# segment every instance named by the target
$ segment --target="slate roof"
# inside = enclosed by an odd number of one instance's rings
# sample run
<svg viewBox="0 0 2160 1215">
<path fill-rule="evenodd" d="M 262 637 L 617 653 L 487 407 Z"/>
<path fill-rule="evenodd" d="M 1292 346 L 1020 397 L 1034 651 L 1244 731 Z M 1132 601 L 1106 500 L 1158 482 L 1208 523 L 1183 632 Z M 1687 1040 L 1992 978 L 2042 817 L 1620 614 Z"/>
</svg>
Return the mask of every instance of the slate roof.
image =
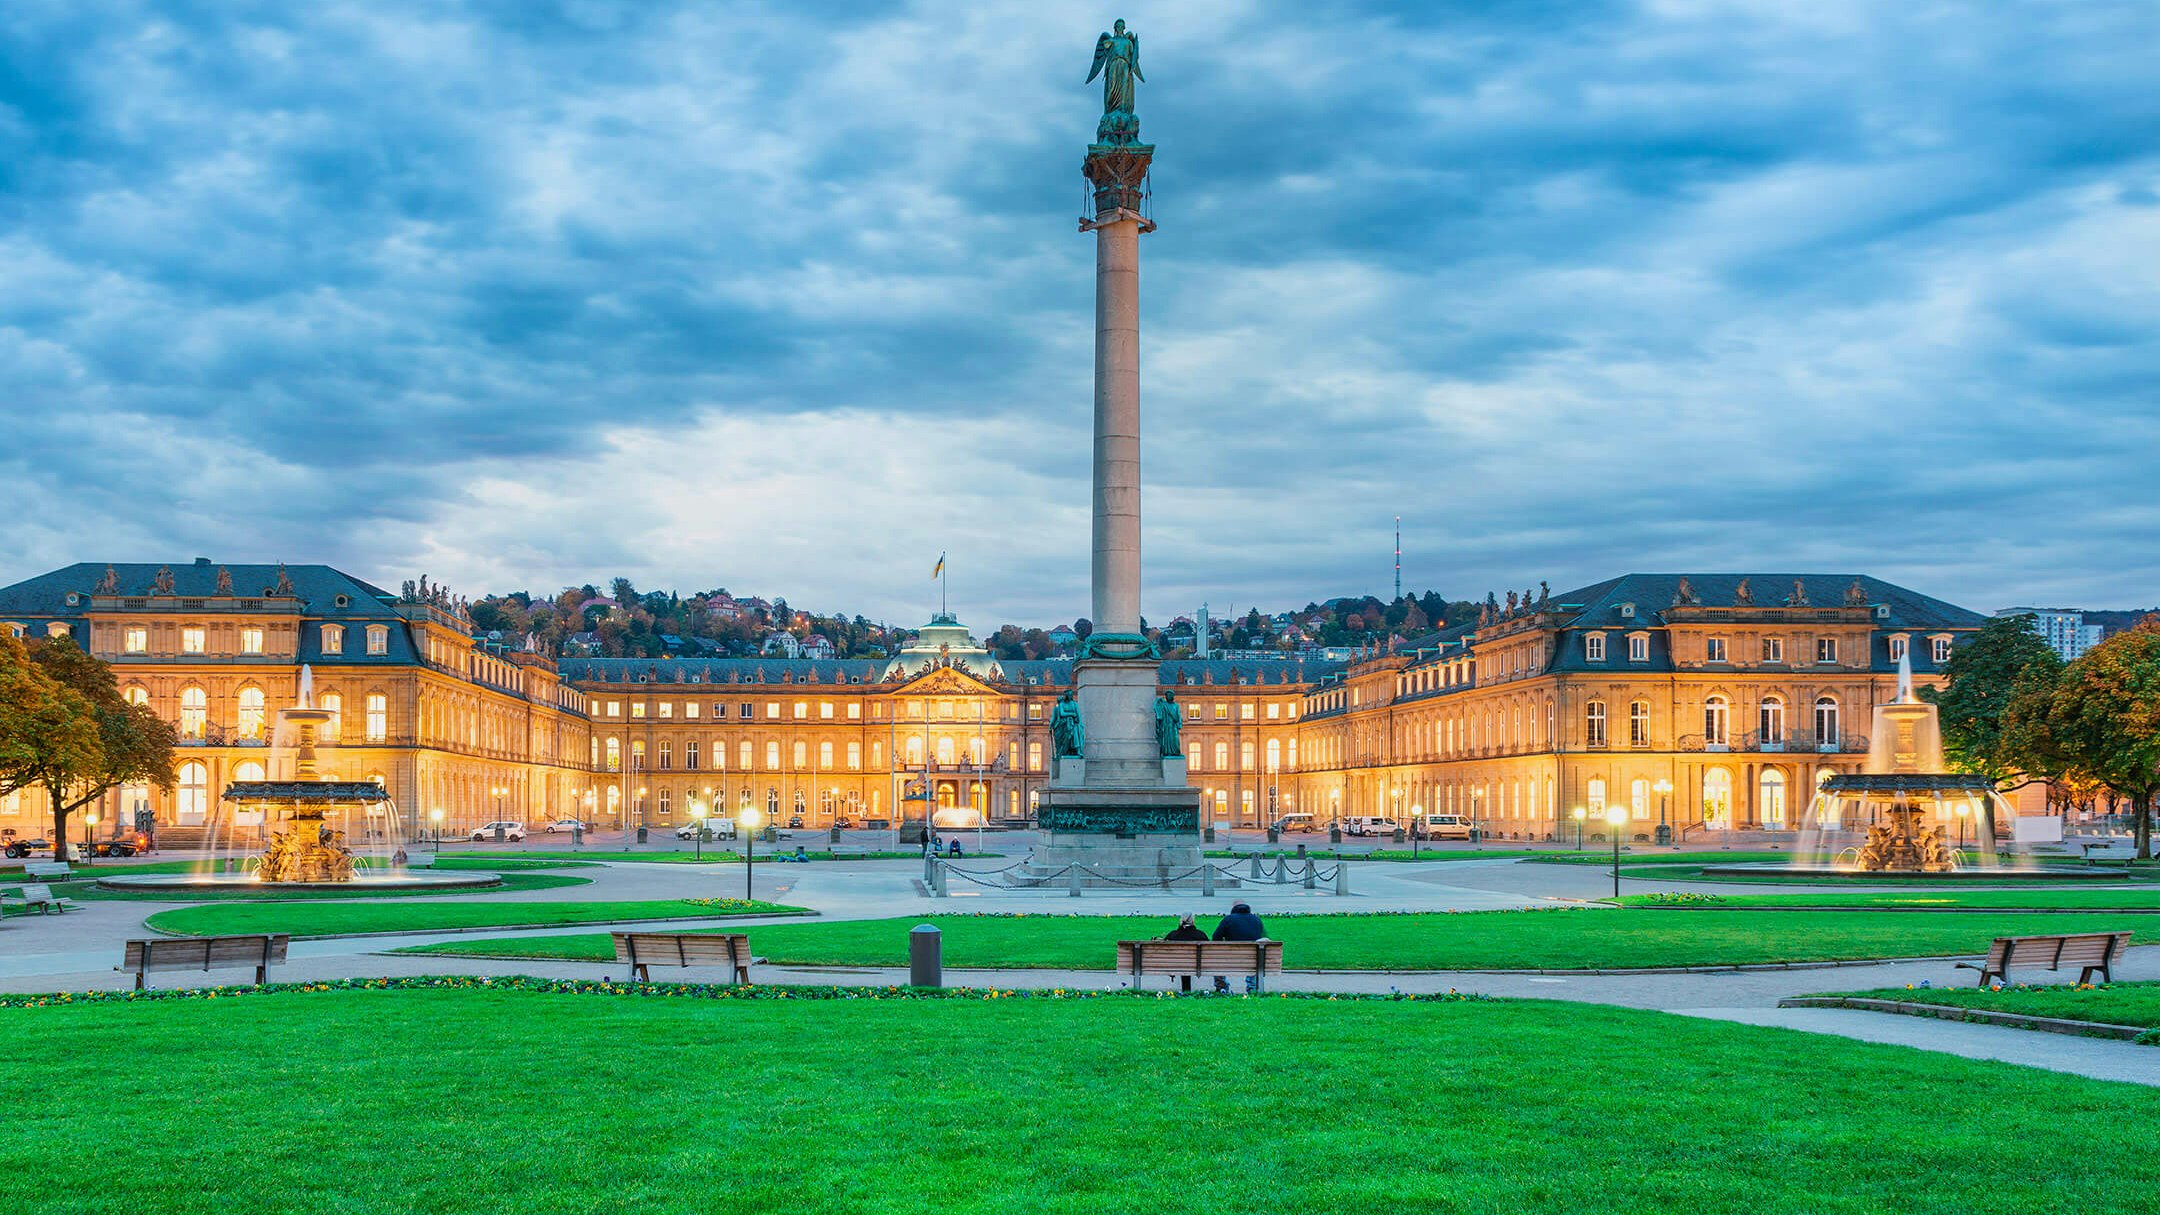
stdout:
<svg viewBox="0 0 2160 1215">
<path fill-rule="evenodd" d="M 891 659 L 679 658 L 595 658 L 565 657 L 558 662 L 562 678 L 569 682 L 615 684 L 647 683 L 758 684 L 760 674 L 764 685 L 798 684 L 881 683 Z M 1165 685 L 1205 684 L 1232 685 L 1244 679 L 1256 685 L 1294 685 L 1340 669 L 1337 663 L 1295 661 L 1211 660 L 1174 660 L 1162 664 L 1158 679 Z M 1072 659 L 999 660 L 1005 683 L 1062 686 L 1071 682 Z"/>
</svg>

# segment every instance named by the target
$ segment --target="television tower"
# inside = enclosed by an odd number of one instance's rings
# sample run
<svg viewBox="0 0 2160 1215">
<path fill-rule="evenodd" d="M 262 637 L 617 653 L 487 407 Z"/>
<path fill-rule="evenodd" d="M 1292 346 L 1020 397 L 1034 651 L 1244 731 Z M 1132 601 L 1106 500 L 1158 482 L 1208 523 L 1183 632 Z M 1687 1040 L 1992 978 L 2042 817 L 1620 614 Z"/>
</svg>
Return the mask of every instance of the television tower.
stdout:
<svg viewBox="0 0 2160 1215">
<path fill-rule="evenodd" d="M 1394 599 L 1399 602 L 1402 597 L 1401 566 L 1401 519 L 1398 514 L 1395 518 L 1394 582 Z"/>
</svg>

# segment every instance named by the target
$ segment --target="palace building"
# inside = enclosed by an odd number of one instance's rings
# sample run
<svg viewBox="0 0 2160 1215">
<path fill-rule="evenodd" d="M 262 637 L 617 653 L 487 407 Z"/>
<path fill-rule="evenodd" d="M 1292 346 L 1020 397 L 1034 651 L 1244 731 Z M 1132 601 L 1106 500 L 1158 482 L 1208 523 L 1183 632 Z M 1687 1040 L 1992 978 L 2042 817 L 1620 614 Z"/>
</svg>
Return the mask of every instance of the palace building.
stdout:
<svg viewBox="0 0 2160 1215">
<path fill-rule="evenodd" d="M 882 825 L 931 805 L 941 825 L 1026 823 L 1049 771 L 1051 706 L 1072 680 L 1070 660 L 998 661 L 952 616 L 939 615 L 893 658 L 550 658 L 486 644 L 456 600 L 423 585 L 392 593 L 325 566 L 216 566 L 203 559 L 181 567 L 75 565 L 0 590 L 0 625 L 26 637 L 70 633 L 115 668 L 125 692 L 175 721 L 183 740 L 174 790 L 126 790 L 106 822 L 152 815 L 169 842 L 200 825 L 226 782 L 267 776 L 275 711 L 296 702 L 300 664 L 312 665 L 316 703 L 338 714 L 320 749 L 327 775 L 379 781 L 412 819 L 440 812 L 452 832 L 502 816 L 536 823 L 574 814 L 602 825 L 665 827 L 754 805 L 780 823 Z M 1823 574 L 1628 575 L 1572 591 L 1514 600 L 1477 622 L 1340 662 L 1206 659 L 1164 662 L 1159 678 L 1184 711 L 1187 769 L 1207 822 L 1254 828 L 1298 810 L 1316 817 L 1460 813 L 1494 839 L 1562 839 L 1578 806 L 1594 817 L 1621 803 L 1645 840 L 1664 822 L 1675 838 L 1788 829 L 1823 775 L 1860 769 L 1872 708 L 1893 698 L 1901 656 L 1927 686 L 1983 616 L 1872 578 Z M 28 791 L 0 801 L 0 827 L 37 832 L 43 801 Z"/>
</svg>

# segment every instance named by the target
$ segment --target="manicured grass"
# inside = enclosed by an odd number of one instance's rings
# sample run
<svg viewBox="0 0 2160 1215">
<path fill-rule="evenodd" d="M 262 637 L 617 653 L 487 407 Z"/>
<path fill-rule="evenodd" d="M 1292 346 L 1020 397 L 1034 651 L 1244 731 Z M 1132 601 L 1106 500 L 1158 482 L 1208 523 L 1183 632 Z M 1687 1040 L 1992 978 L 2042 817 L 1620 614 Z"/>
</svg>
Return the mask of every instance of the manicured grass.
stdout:
<svg viewBox="0 0 2160 1215">
<path fill-rule="evenodd" d="M 411 932 L 494 927 L 533 927 L 596 922 L 673 918 L 811 914 L 803 908 L 734 899 L 704 900 L 679 899 L 642 901 L 460 902 L 443 900 L 287 903 L 242 903 L 181 908 L 152 915 L 145 923 L 155 930 L 181 935 L 215 935 L 233 933 L 286 933 L 300 937 L 376 932 Z"/>
<path fill-rule="evenodd" d="M 505 873 L 498 885 L 480 888 L 395 890 L 281 890 L 275 887 L 206 888 L 184 891 L 134 890 L 110 890 L 97 887 L 93 882 L 71 882 L 54 886 L 54 892 L 85 901 L 130 901 L 176 903 L 280 902 L 358 899 L 391 900 L 532 891 L 563 888 L 590 883 L 590 879 L 559 874 Z"/>
<path fill-rule="evenodd" d="M 1799 894 L 1718 894 L 1690 898 L 1689 906 L 1728 907 L 1819 907 L 1901 909 L 1979 908 L 2140 909 L 2160 910 L 2160 888 L 2109 885 L 2094 889 L 1941 889 L 1907 892 L 1876 891 Z M 1627 895 L 1620 900 L 1624 906 L 1657 905 L 1660 895 Z"/>
<path fill-rule="evenodd" d="M 1541 1003 L 1179 999 L 704 999 L 471 990 L 317 992 L 0 1010 L 0 1030 L 51 1058 L 95 1058 L 118 1042 L 158 1066 L 80 1068 L 65 1099 L 17 1102 L 0 1158 L 10 1177 L 36 1177 L 34 1210 L 221 1215 L 274 1202 L 287 1211 L 555 1214 L 598 1211 L 1103 1212 L 1687 1212 L 1693 1215 L 1941 1215 L 2148 1210 L 2160 1156 L 2134 1148 L 2094 1149 L 2093 1128 L 2143 1126 L 2154 1110 L 2152 1090 L 1884 1046 L 1630 1010 Z M 15 1051 L 0 1066 L 9 1092 L 47 1087 L 47 1063 Z M 187 1146 L 155 1154 L 83 1150 L 83 1110 L 116 1142 Z M 385 1026 L 424 1027 L 425 1053 L 380 1048 Z M 1988 1184 L 1967 1184 L 1984 1160 Z"/>
<path fill-rule="evenodd" d="M 1996 935 L 2129 929 L 2142 941 L 2160 941 L 2160 917 L 2123 920 L 2081 915 L 1921 916 L 1886 911 L 1753 913 L 1750 911 L 1582 910 L 1450 914 L 1267 916 L 1269 934 L 1285 943 L 1285 965 L 1294 969 L 1406 970 L 1666 967 L 1983 953 Z M 749 928 L 752 950 L 775 964 L 905 966 L 907 930 L 924 922 L 941 927 L 947 967 L 1108 970 L 1114 966 L 1114 941 L 1159 936 L 1175 923 L 1172 917 L 1030 915 L 1024 916 L 947 915 L 863 921 L 831 921 Z M 422 952 L 590 959 L 612 956 L 605 936 L 580 934 L 514 942 L 484 938 L 423 947 Z"/>
<path fill-rule="evenodd" d="M 417 854 L 412 859 L 415 867 L 445 870 L 477 870 L 506 872 L 530 870 L 572 869 L 597 867 L 593 860 L 579 860 L 549 859 L 507 855 L 496 857 L 475 857 L 456 855 Z"/>
<path fill-rule="evenodd" d="M 1846 886 L 1942 886 L 1953 880 L 1958 888 L 1991 887 L 2027 887 L 2046 884 L 2044 877 L 1962 877 L 1949 880 L 1936 875 L 1911 875 L 1855 872 L 1790 874 L 1769 871 L 1731 874 L 1708 874 L 1700 864 L 1629 863 L 1623 855 L 1622 876 L 1645 881 L 1659 881 L 1771 885 Z M 2158 881 L 2160 876 L 2146 872 L 2132 872 L 2117 878 L 2068 878 L 2082 886 L 2113 887 Z M 1739 863 L 1752 863 L 1763 858 L 1743 858 Z"/>
<path fill-rule="evenodd" d="M 1623 844 L 1620 854 L 1623 867 L 1636 864 L 1704 864 L 1789 862 L 1798 859 L 1821 861 L 1829 858 L 1778 850 L 1718 850 L 1693 852 L 1642 850 Z M 1532 858 L 1541 862 L 1611 866 L 1612 854 L 1609 844 L 1601 848 L 1593 843 L 1578 851 L 1541 853 Z"/>
<path fill-rule="evenodd" d="M 1969 1008 L 2124 1025 L 2160 1027 L 2160 981 L 2137 981 L 2082 987 L 2072 984 L 2007 986 L 1998 991 L 1976 987 L 1889 988 L 1821 994 Z"/>
<path fill-rule="evenodd" d="M 469 862 L 476 868 L 498 867 L 493 863 L 499 858 L 512 856 L 554 860 L 575 860 L 591 863 L 738 864 L 743 860 L 742 852 L 707 847 L 700 858 L 694 851 L 674 852 L 630 852 L 597 848 L 580 851 L 543 851 L 492 853 L 468 852 L 442 854 L 445 861 Z M 806 855 L 813 861 L 844 861 L 898 859 L 922 859 L 921 849 L 838 853 L 806 849 Z M 760 846 L 756 853 L 758 864 L 770 863 L 783 855 L 793 857 L 794 844 L 782 843 Z M 1002 854 L 968 852 L 960 859 L 997 858 Z"/>
<path fill-rule="evenodd" d="M 1377 849 L 1369 851 L 1343 850 L 1339 854 L 1351 860 L 1400 861 L 1496 860 L 1541 857 L 1550 854 L 1528 849 L 1450 849 L 1421 846 L 1414 854 L 1408 847 Z M 1256 855 L 1266 860 L 1281 858 L 1298 859 L 1294 847 L 1275 847 L 1243 851 L 1211 850 L 1204 853 L 1209 858 L 1242 860 Z M 1325 847 L 1308 848 L 1307 857 L 1331 861 L 1339 855 L 1336 849 Z"/>
</svg>

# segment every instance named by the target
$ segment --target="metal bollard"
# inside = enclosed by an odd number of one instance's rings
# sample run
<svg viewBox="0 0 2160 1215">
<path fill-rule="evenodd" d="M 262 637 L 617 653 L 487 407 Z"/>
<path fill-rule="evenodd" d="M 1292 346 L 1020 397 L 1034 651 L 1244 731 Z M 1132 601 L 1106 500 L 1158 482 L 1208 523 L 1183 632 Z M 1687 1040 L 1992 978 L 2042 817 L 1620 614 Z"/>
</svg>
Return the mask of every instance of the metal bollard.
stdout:
<svg viewBox="0 0 2160 1215">
<path fill-rule="evenodd" d="M 925 924 L 911 930 L 909 936 L 909 982 L 911 986 L 933 988 L 942 987 L 942 952 L 941 931 L 937 927 Z"/>
<path fill-rule="evenodd" d="M 1346 861 L 1338 859 L 1338 865 L 1335 877 L 1335 888 L 1334 893 L 1339 896 L 1348 896 L 1350 892 Z"/>
<path fill-rule="evenodd" d="M 1203 897 L 1212 897 L 1216 894 L 1215 883 L 1215 870 L 1213 865 L 1204 861 L 1201 866 L 1202 886 L 1201 893 Z"/>
<path fill-rule="evenodd" d="M 927 885 L 935 886 L 937 877 L 937 869 L 939 861 L 936 854 L 926 851 L 924 855 L 924 880 Z"/>
<path fill-rule="evenodd" d="M 1077 863 L 1069 867 L 1069 896 L 1076 898 L 1082 897 L 1083 884 L 1081 868 Z"/>
</svg>

